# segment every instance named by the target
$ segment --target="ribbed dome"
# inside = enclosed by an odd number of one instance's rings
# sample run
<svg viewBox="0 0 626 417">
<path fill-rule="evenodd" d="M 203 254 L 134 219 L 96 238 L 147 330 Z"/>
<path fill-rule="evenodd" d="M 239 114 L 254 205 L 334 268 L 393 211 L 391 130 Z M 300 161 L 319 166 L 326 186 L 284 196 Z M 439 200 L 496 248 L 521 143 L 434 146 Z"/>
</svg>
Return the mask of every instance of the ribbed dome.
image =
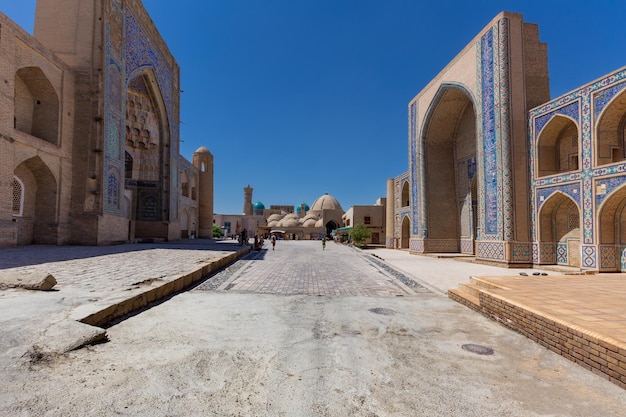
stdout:
<svg viewBox="0 0 626 417">
<path fill-rule="evenodd" d="M 339 202 L 333 197 L 327 193 L 317 199 L 313 204 L 311 211 L 332 210 L 343 210 Z"/>
</svg>

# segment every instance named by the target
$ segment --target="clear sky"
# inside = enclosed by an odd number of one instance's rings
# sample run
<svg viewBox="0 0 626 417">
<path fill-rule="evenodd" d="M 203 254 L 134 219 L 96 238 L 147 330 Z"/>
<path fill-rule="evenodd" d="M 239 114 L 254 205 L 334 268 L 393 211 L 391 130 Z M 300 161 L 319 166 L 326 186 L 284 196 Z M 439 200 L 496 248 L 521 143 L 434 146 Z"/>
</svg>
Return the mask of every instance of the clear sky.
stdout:
<svg viewBox="0 0 626 417">
<path fill-rule="evenodd" d="M 386 196 L 386 180 L 408 170 L 407 104 L 500 10 L 522 13 L 525 21 L 539 24 L 540 39 L 547 43 L 552 97 L 559 96 L 626 64 L 626 0 L 575 1 L 537 0 L 424 1 L 407 0 L 143 0 L 145 5 L 181 68 L 181 153 L 189 159 L 196 148 L 206 146 L 215 157 L 215 213 L 242 213 L 244 187 L 249 183 L 254 189 L 253 199 L 267 205 L 296 205 L 303 201 L 310 204 L 326 191 L 338 199 L 345 210 L 353 205 L 373 204 L 378 197 Z M 35 0 L 0 0 L 0 10 L 32 34 Z"/>
</svg>

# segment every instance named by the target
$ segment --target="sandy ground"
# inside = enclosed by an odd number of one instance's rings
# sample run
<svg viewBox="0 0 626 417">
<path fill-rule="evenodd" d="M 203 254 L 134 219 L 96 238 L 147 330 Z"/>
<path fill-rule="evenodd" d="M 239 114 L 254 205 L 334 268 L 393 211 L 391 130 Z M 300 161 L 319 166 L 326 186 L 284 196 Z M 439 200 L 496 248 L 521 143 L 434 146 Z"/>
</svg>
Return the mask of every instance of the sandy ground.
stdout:
<svg viewBox="0 0 626 417">
<path fill-rule="evenodd" d="M 0 416 L 399 416 L 626 416 L 626 392 L 532 342 L 443 297 L 427 293 L 404 297 L 343 297 L 266 295 L 194 290 L 182 294 L 108 329 L 110 341 L 53 357 L 34 354 L 9 363 L 1 357 Z M 461 349 L 467 342 L 491 347 L 496 353 L 484 356 Z"/>
</svg>

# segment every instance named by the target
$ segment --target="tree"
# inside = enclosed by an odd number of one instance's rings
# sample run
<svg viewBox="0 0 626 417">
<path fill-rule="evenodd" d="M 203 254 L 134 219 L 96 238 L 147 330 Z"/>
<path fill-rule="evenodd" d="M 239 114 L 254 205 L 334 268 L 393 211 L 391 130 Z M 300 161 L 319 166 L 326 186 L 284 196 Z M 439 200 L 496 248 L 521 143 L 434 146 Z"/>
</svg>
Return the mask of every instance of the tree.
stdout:
<svg viewBox="0 0 626 417">
<path fill-rule="evenodd" d="M 356 224 L 349 232 L 355 245 L 359 248 L 363 242 L 371 237 L 371 230 L 363 224 Z"/>
<path fill-rule="evenodd" d="M 213 225 L 213 229 L 212 227 L 213 232 L 213 236 L 214 238 L 218 238 L 223 236 L 223 234 L 219 226 L 217 225 Z"/>
</svg>

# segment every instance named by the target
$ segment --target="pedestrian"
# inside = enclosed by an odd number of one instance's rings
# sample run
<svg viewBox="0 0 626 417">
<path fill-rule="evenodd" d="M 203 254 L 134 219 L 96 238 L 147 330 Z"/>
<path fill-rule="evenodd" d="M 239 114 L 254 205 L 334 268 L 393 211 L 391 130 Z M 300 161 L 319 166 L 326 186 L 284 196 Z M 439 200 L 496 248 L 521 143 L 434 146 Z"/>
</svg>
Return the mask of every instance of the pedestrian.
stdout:
<svg viewBox="0 0 626 417">
<path fill-rule="evenodd" d="M 276 237 L 277 236 L 273 235 L 271 237 L 272 250 L 275 250 L 276 241 Z"/>
<path fill-rule="evenodd" d="M 322 240 L 322 246 L 324 252 L 326 245 L 326 237 L 324 236 Z"/>
</svg>

